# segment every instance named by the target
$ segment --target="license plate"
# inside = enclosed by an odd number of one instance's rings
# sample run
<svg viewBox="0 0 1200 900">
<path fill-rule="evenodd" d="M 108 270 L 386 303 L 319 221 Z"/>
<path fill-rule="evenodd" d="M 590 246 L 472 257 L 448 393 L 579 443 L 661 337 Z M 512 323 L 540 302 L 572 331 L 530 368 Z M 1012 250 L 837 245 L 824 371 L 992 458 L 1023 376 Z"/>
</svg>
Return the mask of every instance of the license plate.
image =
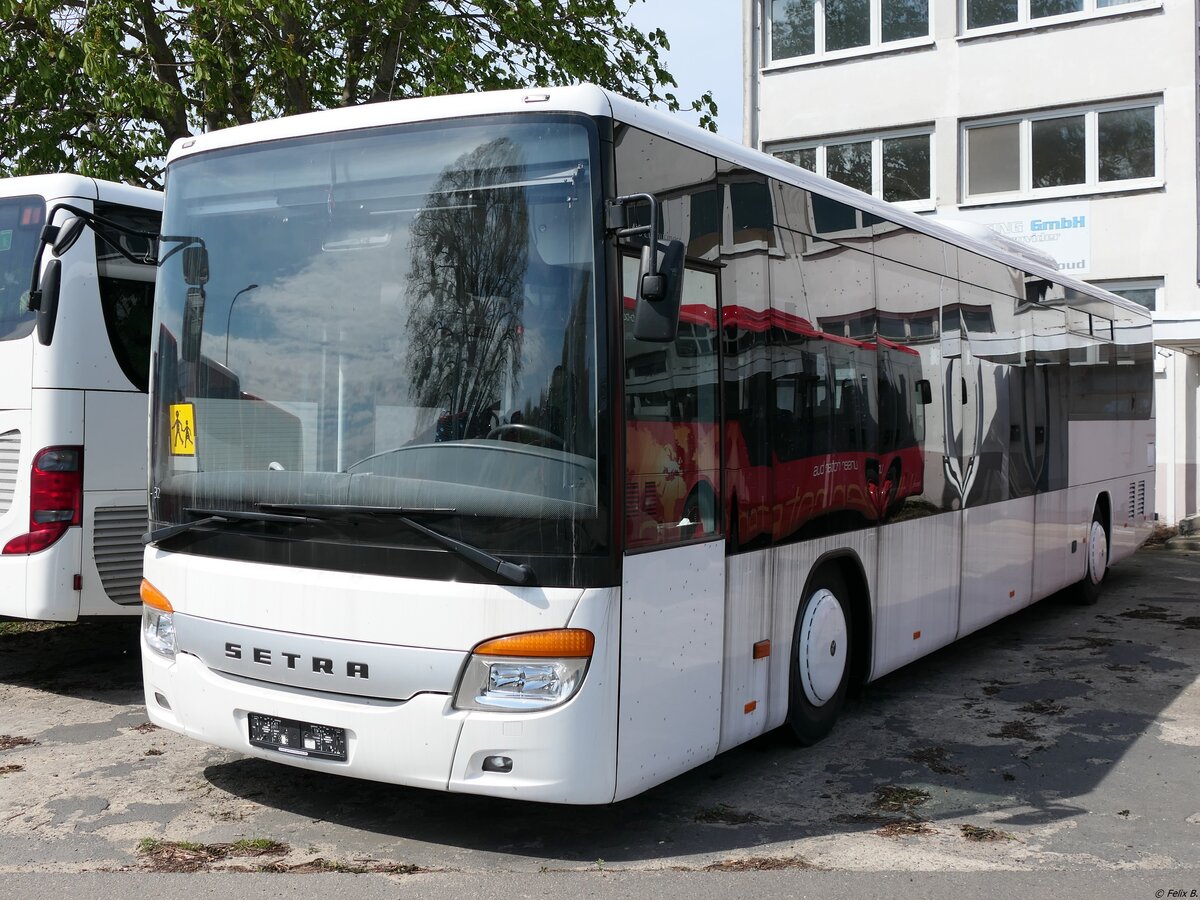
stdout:
<svg viewBox="0 0 1200 900">
<path fill-rule="evenodd" d="M 341 728 L 287 719 L 250 712 L 248 717 L 249 739 L 252 745 L 275 750 L 290 755 L 345 761 L 347 757 L 345 729 Z"/>
</svg>

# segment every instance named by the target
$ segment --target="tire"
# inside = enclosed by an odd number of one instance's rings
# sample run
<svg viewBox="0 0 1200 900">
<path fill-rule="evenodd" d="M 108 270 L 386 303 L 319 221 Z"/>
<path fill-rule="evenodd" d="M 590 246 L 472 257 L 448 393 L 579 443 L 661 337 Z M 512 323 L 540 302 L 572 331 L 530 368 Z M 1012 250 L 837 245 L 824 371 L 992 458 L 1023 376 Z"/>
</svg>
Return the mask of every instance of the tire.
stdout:
<svg viewBox="0 0 1200 900">
<path fill-rule="evenodd" d="M 1102 520 L 1101 510 L 1098 506 L 1094 512 L 1086 541 L 1085 552 L 1086 567 L 1084 576 L 1076 586 L 1074 599 L 1081 605 L 1094 605 L 1099 599 L 1108 566 L 1109 555 L 1108 536 Z"/>
<path fill-rule="evenodd" d="M 826 565 L 811 579 L 797 614 L 790 665 L 788 724 L 797 742 L 806 746 L 816 743 L 829 734 L 844 704 L 850 678 L 853 625 L 845 581 L 836 569 Z"/>
</svg>

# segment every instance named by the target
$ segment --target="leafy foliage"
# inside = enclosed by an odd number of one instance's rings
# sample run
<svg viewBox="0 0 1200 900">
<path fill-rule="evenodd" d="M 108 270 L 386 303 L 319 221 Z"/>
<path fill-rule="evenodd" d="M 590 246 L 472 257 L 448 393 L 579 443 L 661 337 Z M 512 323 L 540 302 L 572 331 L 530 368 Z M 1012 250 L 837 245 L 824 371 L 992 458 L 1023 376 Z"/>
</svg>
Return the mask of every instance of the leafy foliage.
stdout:
<svg viewBox="0 0 1200 900">
<path fill-rule="evenodd" d="M 0 0 L 0 175 L 65 170 L 152 186 L 159 184 L 164 156 L 171 142 L 195 132 L 320 109 L 418 96 L 589 81 L 644 101 L 679 109 L 674 80 L 661 61 L 670 44 L 661 28 L 645 34 L 626 22 L 631 0 L 309 0 Z M 715 128 L 716 105 L 708 93 L 690 104 L 706 127 Z"/>
<path fill-rule="evenodd" d="M 490 428 L 484 413 L 499 401 L 508 359 L 512 377 L 519 376 L 522 283 L 528 264 L 528 210 L 523 189 L 515 184 L 524 170 L 521 150 L 508 138 L 484 144 L 446 168 L 430 192 L 426 206 L 412 224 L 413 253 L 408 282 L 411 302 L 408 324 L 410 335 L 409 371 L 420 406 L 467 411 L 473 420 L 464 424 L 466 437 L 482 436 Z M 472 197 L 471 206 L 464 208 L 462 197 Z"/>
</svg>

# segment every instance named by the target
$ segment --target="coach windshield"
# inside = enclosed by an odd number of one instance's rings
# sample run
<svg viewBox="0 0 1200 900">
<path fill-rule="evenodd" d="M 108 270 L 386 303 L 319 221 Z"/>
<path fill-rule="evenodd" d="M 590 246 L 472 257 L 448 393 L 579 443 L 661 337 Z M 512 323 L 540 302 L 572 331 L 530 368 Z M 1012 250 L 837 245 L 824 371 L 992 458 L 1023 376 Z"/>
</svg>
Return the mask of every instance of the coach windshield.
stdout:
<svg viewBox="0 0 1200 900">
<path fill-rule="evenodd" d="M 230 525 L 180 532 L 169 549 L 318 567 L 487 580 L 488 574 L 399 520 L 400 515 L 438 533 L 532 568 L 541 583 L 582 583 L 581 566 L 606 555 L 610 529 L 598 426 L 596 242 L 595 130 L 583 118 L 526 116 L 383 128 L 246 146 L 185 159 L 171 166 L 158 285 L 152 452 L 152 528 L 195 521 L 211 511 L 291 513 L 301 522 L 238 519 Z"/>
<path fill-rule="evenodd" d="M 15 339 L 32 333 L 37 314 L 28 308 L 28 293 L 30 288 L 31 270 L 36 254 L 44 219 L 45 201 L 40 197 L 0 198 L 0 340 Z"/>
</svg>

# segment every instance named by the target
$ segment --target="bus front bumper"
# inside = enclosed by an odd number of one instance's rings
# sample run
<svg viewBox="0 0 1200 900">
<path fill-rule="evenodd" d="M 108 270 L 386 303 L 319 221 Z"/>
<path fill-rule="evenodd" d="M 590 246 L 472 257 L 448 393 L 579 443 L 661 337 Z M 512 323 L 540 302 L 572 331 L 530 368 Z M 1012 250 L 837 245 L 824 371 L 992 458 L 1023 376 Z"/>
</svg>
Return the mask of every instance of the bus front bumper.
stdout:
<svg viewBox="0 0 1200 900">
<path fill-rule="evenodd" d="M 404 701 L 379 700 L 300 690 L 214 671 L 190 653 L 181 653 L 171 660 L 147 646 L 143 636 L 142 654 L 146 707 L 152 723 L 227 750 L 301 768 L 407 786 L 556 803 L 592 804 L 612 802 L 615 789 L 616 736 L 615 700 L 602 684 L 585 684 L 571 701 L 553 709 L 519 714 L 455 709 L 451 695 L 423 693 Z M 346 757 L 344 761 L 297 755 L 251 744 L 248 719 L 251 713 L 345 729 Z M 510 760 L 510 771 L 485 770 L 485 761 L 498 757 Z"/>
</svg>

